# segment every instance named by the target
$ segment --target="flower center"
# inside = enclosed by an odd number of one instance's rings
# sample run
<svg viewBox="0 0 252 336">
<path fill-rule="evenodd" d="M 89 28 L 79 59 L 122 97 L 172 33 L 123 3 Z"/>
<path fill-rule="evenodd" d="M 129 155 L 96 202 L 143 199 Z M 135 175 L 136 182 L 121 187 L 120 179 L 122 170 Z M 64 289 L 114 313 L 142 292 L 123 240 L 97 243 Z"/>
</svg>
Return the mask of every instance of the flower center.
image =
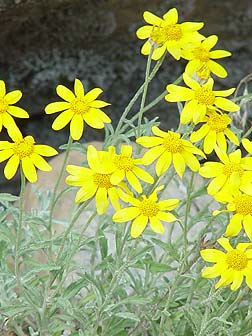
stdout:
<svg viewBox="0 0 252 336">
<path fill-rule="evenodd" d="M 89 111 L 89 107 L 87 103 L 85 101 L 78 98 L 75 98 L 71 103 L 71 108 L 74 112 L 76 114 L 84 114 L 88 112 Z"/>
<path fill-rule="evenodd" d="M 150 36 L 153 42 L 157 44 L 162 44 L 166 42 L 167 41 L 176 41 L 180 40 L 182 36 L 182 31 L 178 24 L 177 26 L 176 24 L 174 25 L 168 25 L 164 27 L 153 27 L 153 30 Z"/>
<path fill-rule="evenodd" d="M 202 87 L 196 91 L 195 92 L 195 99 L 198 100 L 199 103 L 206 105 L 213 105 L 213 104 L 215 100 L 215 96 L 212 90 L 206 87 Z"/>
<path fill-rule="evenodd" d="M 180 134 L 172 133 L 173 132 L 168 132 L 168 134 L 166 138 L 164 138 L 163 142 L 163 146 L 164 146 L 166 150 L 172 153 L 177 153 L 181 151 L 182 151 L 183 148 L 181 139 L 180 138 Z"/>
<path fill-rule="evenodd" d="M 98 185 L 99 188 L 104 188 L 108 189 L 112 187 L 114 187 L 113 186 L 110 181 L 110 178 L 111 174 L 105 174 L 95 173 L 93 177 L 93 180 L 96 185 Z"/>
<path fill-rule="evenodd" d="M 143 216 L 152 217 L 156 216 L 159 211 L 159 209 L 158 205 L 153 201 L 148 199 L 144 199 L 146 200 L 143 200 L 139 208 L 140 208 L 141 213 Z"/>
<path fill-rule="evenodd" d="M 126 171 L 131 171 L 134 167 L 134 159 L 130 157 L 123 155 L 119 154 L 121 155 L 116 155 L 116 157 L 114 161 L 115 165 L 119 168 L 118 169 Z"/>
<path fill-rule="evenodd" d="M 205 62 L 209 61 L 210 57 L 209 55 L 209 51 L 208 51 L 205 49 L 201 47 L 198 47 L 193 50 L 193 54 L 195 58 L 200 60 L 201 62 Z"/>
<path fill-rule="evenodd" d="M 13 149 L 14 153 L 20 158 L 18 159 L 22 159 L 26 157 L 30 157 L 31 155 L 34 151 L 34 145 L 35 141 L 33 137 L 31 136 L 26 136 L 25 138 L 14 144 Z"/>
<path fill-rule="evenodd" d="M 246 256 L 243 252 L 236 249 L 234 250 L 232 250 L 227 253 L 226 260 L 227 263 L 229 268 L 239 271 L 243 270 L 247 265 L 248 261 L 247 257 Z"/>
<path fill-rule="evenodd" d="M 233 172 L 238 172 L 240 177 L 242 176 L 244 171 L 242 167 L 237 163 L 227 163 L 229 164 L 225 164 L 223 168 L 223 174 L 229 177 L 230 177 Z"/>
<path fill-rule="evenodd" d="M 4 113 L 6 112 L 8 108 L 8 104 L 5 100 L 4 98 L 0 98 L 0 113 Z"/>
<path fill-rule="evenodd" d="M 210 129 L 215 131 L 218 132 L 223 132 L 231 122 L 231 119 L 225 114 L 220 114 L 213 112 L 211 112 L 208 116 L 207 124 L 210 128 Z"/>
<path fill-rule="evenodd" d="M 236 213 L 238 213 L 244 215 L 252 215 L 252 196 L 244 194 L 241 194 L 243 195 L 237 196 L 234 200 L 234 201 L 236 208 Z"/>
</svg>

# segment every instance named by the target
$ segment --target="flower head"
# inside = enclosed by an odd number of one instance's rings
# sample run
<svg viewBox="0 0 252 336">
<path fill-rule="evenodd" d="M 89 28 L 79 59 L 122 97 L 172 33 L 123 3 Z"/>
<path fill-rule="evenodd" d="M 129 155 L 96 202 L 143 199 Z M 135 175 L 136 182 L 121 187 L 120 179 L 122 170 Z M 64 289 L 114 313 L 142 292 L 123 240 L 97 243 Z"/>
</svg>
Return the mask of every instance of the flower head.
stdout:
<svg viewBox="0 0 252 336">
<path fill-rule="evenodd" d="M 205 117 L 206 113 L 209 109 L 214 110 L 222 109 L 222 110 L 230 112 L 235 112 L 239 110 L 239 106 L 227 99 L 222 97 L 226 97 L 230 95 L 234 92 L 235 88 L 227 89 L 229 90 L 214 91 L 213 86 L 214 82 L 212 78 L 209 78 L 207 82 L 201 85 L 195 80 L 191 78 L 184 72 L 183 77 L 184 82 L 191 88 L 187 88 L 172 84 L 167 85 L 167 89 L 168 93 L 165 97 L 166 100 L 170 102 L 176 102 L 185 101 L 187 102 L 184 107 L 181 113 L 180 118 L 180 123 L 185 124 L 192 121 L 196 124 Z"/>
<path fill-rule="evenodd" d="M 205 268 L 202 272 L 202 276 L 206 278 L 214 278 L 220 276 L 219 280 L 215 286 L 216 289 L 220 287 L 230 285 L 231 290 L 237 290 L 241 285 L 245 275 L 245 280 L 248 287 L 252 289 L 252 243 L 238 243 L 236 248 L 232 248 L 227 238 L 221 238 L 217 240 L 220 245 L 227 251 L 226 253 L 222 251 L 215 249 L 207 249 L 201 250 L 200 254 L 205 261 L 215 263 L 215 265 Z"/>
<path fill-rule="evenodd" d="M 231 56 L 230 52 L 223 50 L 216 50 L 210 51 L 216 44 L 219 38 L 215 35 L 211 35 L 202 41 L 195 42 L 192 48 L 184 50 L 181 56 L 189 61 L 184 71 L 191 77 L 195 74 L 201 79 L 205 79 L 209 77 L 211 73 L 212 73 L 219 77 L 224 78 L 227 76 L 227 72 L 224 67 L 219 64 L 212 59 L 217 59 L 225 57 Z"/>
<path fill-rule="evenodd" d="M 126 202 L 128 202 L 133 206 L 126 208 L 122 209 L 116 212 L 113 217 L 113 221 L 118 222 L 125 222 L 133 220 L 131 227 L 131 237 L 136 238 L 141 235 L 144 230 L 149 222 L 151 227 L 153 231 L 159 233 L 164 234 L 164 229 L 163 225 L 161 221 L 172 222 L 178 219 L 174 215 L 169 212 L 165 212 L 172 210 L 178 205 L 179 201 L 178 199 L 173 199 L 163 200 L 158 202 L 157 192 L 163 189 L 164 186 L 159 186 L 161 187 L 156 188 L 150 196 L 142 195 L 138 198 L 135 198 L 130 195 L 124 193 L 120 193 L 120 197 Z"/>
<path fill-rule="evenodd" d="M 144 44 L 141 49 L 141 53 L 144 55 L 148 55 L 150 53 L 152 44 L 154 46 L 154 50 L 152 55 L 152 59 L 157 60 L 161 58 L 167 50 L 175 59 L 179 60 L 182 53 L 182 49 L 187 48 L 191 44 L 199 41 L 205 38 L 197 31 L 202 28 L 204 24 L 202 23 L 190 22 L 178 23 L 178 13 L 176 8 L 172 8 L 164 15 L 162 19 L 148 11 L 145 11 L 143 15 L 144 19 L 148 24 L 142 27 L 137 30 L 136 34 L 139 39 L 148 39 Z"/>
<path fill-rule="evenodd" d="M 90 168 L 72 165 L 67 165 L 67 171 L 70 175 L 66 179 L 66 183 L 70 185 L 81 187 L 76 195 L 75 202 L 80 203 L 92 198 L 95 194 L 97 211 L 100 215 L 105 213 L 109 205 L 108 197 L 116 210 L 120 209 L 118 190 L 115 185 L 112 184 L 110 180 L 114 170 L 114 166 L 111 154 L 105 151 L 97 151 L 95 147 L 89 144 L 87 152 L 87 160 Z M 117 184 L 124 188 L 123 182 Z"/>
<path fill-rule="evenodd" d="M 180 134 L 175 132 L 169 131 L 165 132 L 161 130 L 156 126 L 152 126 L 152 131 L 156 136 L 144 136 L 137 139 L 136 142 L 147 148 L 151 148 L 144 155 L 142 159 L 144 164 L 148 165 L 158 159 L 156 165 L 156 172 L 158 176 L 162 175 L 170 167 L 171 163 L 173 163 L 175 170 L 182 179 L 185 169 L 186 165 L 193 171 L 198 171 L 200 167 L 199 161 L 194 154 L 197 154 L 205 157 L 204 153 L 199 149 L 193 145 L 188 140 L 182 139 Z"/>
<path fill-rule="evenodd" d="M 29 136 L 23 137 L 21 133 L 18 129 L 15 129 L 11 132 L 8 133 L 14 142 L 13 143 L 6 141 L 0 141 L 0 163 L 8 159 L 9 159 L 6 165 L 4 170 L 4 174 L 7 179 L 11 179 L 15 174 L 17 170 L 20 163 L 21 163 L 21 168 L 25 176 L 29 182 L 33 183 L 37 181 L 37 177 L 36 168 L 37 168 L 43 171 L 49 171 L 53 168 L 46 162 L 42 156 L 48 156 L 48 157 L 56 155 L 57 151 L 53 148 L 47 145 L 36 145 L 33 137 Z"/>
<path fill-rule="evenodd" d="M 52 128 L 57 131 L 65 127 L 70 121 L 70 134 L 74 140 L 79 140 L 83 134 L 84 126 L 84 121 L 90 126 L 97 129 L 101 129 L 104 128 L 104 123 L 110 123 L 111 119 L 100 109 L 111 104 L 96 99 L 103 91 L 99 88 L 95 88 L 85 94 L 83 85 L 79 79 L 75 79 L 74 86 L 74 93 L 66 87 L 62 85 L 58 85 L 56 89 L 57 93 L 64 101 L 51 103 L 46 106 L 45 111 L 47 114 L 51 114 L 62 111 L 58 117 L 53 121 Z"/>
<path fill-rule="evenodd" d="M 246 157 L 241 157 L 241 153 L 240 149 L 228 154 L 222 151 L 216 147 L 215 150 L 217 155 L 221 162 L 206 162 L 199 170 L 200 175 L 206 178 L 213 178 L 213 179 L 208 186 L 207 190 L 209 194 L 217 198 L 219 194 L 217 193 L 226 191 L 229 192 L 235 192 L 239 190 L 252 195 L 252 158 Z"/>
<path fill-rule="evenodd" d="M 227 114 L 223 113 L 219 113 L 213 110 L 208 110 L 206 115 L 201 122 L 205 123 L 196 131 L 191 134 L 190 139 L 192 142 L 196 142 L 204 138 L 203 149 L 206 154 L 210 154 L 217 145 L 222 151 L 227 152 L 227 144 L 226 137 L 237 146 L 239 145 L 239 141 L 237 137 L 228 127 L 231 124 L 232 120 Z"/>
<path fill-rule="evenodd" d="M 29 116 L 27 112 L 23 109 L 19 107 L 15 106 L 12 105 L 16 103 L 21 99 L 23 93 L 19 90 L 15 90 L 8 93 L 6 93 L 6 88 L 4 80 L 0 80 L 0 133 L 1 131 L 3 126 L 7 129 L 13 128 L 17 129 L 17 126 L 13 118 L 13 117 L 22 118 L 29 118 Z"/>
<path fill-rule="evenodd" d="M 215 215 L 217 215 L 222 212 L 232 212 L 233 214 L 228 224 L 226 229 L 225 236 L 237 236 L 241 230 L 243 225 L 245 232 L 250 240 L 252 240 L 252 195 L 245 194 L 238 191 L 233 194 L 229 192 L 223 192 L 218 194 L 217 199 L 220 202 L 224 203 L 228 203 L 226 209 L 222 210 L 217 210 L 212 213 Z"/>
<path fill-rule="evenodd" d="M 153 178 L 147 171 L 137 166 L 143 163 L 141 158 L 134 159 L 132 156 L 132 145 L 121 145 L 121 153 L 117 154 L 114 146 L 109 146 L 109 152 L 111 153 L 115 167 L 110 179 L 111 183 L 117 185 L 126 177 L 127 180 L 132 188 L 136 190 L 138 193 L 142 193 L 142 187 L 139 179 L 151 184 L 155 182 Z"/>
</svg>

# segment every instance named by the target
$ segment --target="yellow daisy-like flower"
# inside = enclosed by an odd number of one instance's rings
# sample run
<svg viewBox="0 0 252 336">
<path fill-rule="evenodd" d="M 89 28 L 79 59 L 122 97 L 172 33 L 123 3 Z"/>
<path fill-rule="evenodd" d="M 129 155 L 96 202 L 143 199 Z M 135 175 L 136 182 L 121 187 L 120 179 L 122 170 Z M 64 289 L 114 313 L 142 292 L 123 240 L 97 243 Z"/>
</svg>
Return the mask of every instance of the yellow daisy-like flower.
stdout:
<svg viewBox="0 0 252 336">
<path fill-rule="evenodd" d="M 216 44 L 219 38 L 215 35 L 211 35 L 202 41 L 196 42 L 192 49 L 183 50 L 182 57 L 189 61 L 185 69 L 185 71 L 191 78 L 195 73 L 199 78 L 204 79 L 208 78 L 210 75 L 212 73 L 219 77 L 224 78 L 227 76 L 227 72 L 224 67 L 219 64 L 212 59 L 219 59 L 225 57 L 231 56 L 231 53 L 225 50 L 216 50 L 210 51 Z"/>
<path fill-rule="evenodd" d="M 136 159 L 132 158 L 132 146 L 128 145 L 121 145 L 121 153 L 117 154 L 114 146 L 110 146 L 108 151 L 111 153 L 115 167 L 115 169 L 111 176 L 110 180 L 112 184 L 117 185 L 126 177 L 127 180 L 132 188 L 136 190 L 138 193 L 142 193 L 142 187 L 139 179 L 145 182 L 150 183 L 155 183 L 153 178 L 147 171 L 137 166 L 142 164 L 142 159 L 138 158 Z"/>
<path fill-rule="evenodd" d="M 221 238 L 216 241 L 227 251 L 226 253 L 222 251 L 215 249 L 207 249 L 201 250 L 200 254 L 205 261 L 215 263 L 215 265 L 210 267 L 206 267 L 202 272 L 202 276 L 206 278 L 214 278 L 220 276 L 220 280 L 216 283 L 215 288 L 217 289 L 223 286 L 231 285 L 231 290 L 237 290 L 241 285 L 245 275 L 245 280 L 248 287 L 252 289 L 252 243 L 238 243 L 235 249 L 230 244 L 228 238 Z"/>
<path fill-rule="evenodd" d="M 184 101 L 188 102 L 185 104 L 180 116 L 180 123 L 185 124 L 192 121 L 196 124 L 205 117 L 206 113 L 209 109 L 214 110 L 221 109 L 225 111 L 231 112 L 235 112 L 239 110 L 239 106 L 224 97 L 226 97 L 230 95 L 234 92 L 235 88 L 233 88 L 226 90 L 217 91 L 213 91 L 213 86 L 214 82 L 212 78 L 209 78 L 207 82 L 201 85 L 195 80 L 191 78 L 185 73 L 183 75 L 183 79 L 187 86 L 191 88 L 182 87 L 177 85 L 171 84 L 166 87 L 168 93 L 165 97 L 166 100 L 170 102 L 177 102 Z"/>
<path fill-rule="evenodd" d="M 116 210 L 120 209 L 118 190 L 115 185 L 112 184 L 110 180 L 114 169 L 113 159 L 110 153 L 103 151 L 97 151 L 95 147 L 89 144 L 87 152 L 87 160 L 90 168 L 72 165 L 68 165 L 66 169 L 70 175 L 66 178 L 66 183 L 70 185 L 81 187 L 76 195 L 75 202 L 80 203 L 92 198 L 95 194 L 97 212 L 100 216 L 105 213 L 109 205 L 108 197 Z M 119 185 L 123 187 L 122 181 Z"/>
<path fill-rule="evenodd" d="M 133 220 L 131 227 L 131 237 L 136 238 L 140 236 L 146 227 L 149 221 L 151 228 L 154 232 L 164 234 L 164 229 L 163 225 L 161 221 L 172 222 L 178 220 L 174 215 L 169 212 L 165 212 L 172 210 L 178 205 L 179 201 L 178 199 L 174 199 L 162 200 L 158 202 L 157 192 L 163 189 L 164 185 L 156 188 L 150 196 L 142 195 L 138 198 L 135 198 L 130 195 L 124 193 L 120 193 L 120 197 L 126 202 L 127 202 L 133 205 L 127 208 L 122 209 L 116 212 L 113 217 L 113 221 L 118 222 L 125 222 Z"/>
<path fill-rule="evenodd" d="M 248 157 L 241 157 L 241 153 L 240 148 L 229 154 L 222 151 L 216 147 L 215 150 L 217 155 L 221 162 L 206 162 L 199 170 L 200 175 L 206 178 L 213 178 L 208 187 L 207 190 L 210 195 L 217 197 L 219 192 L 235 192 L 239 190 L 252 195 L 252 158 Z"/>
<path fill-rule="evenodd" d="M 21 133 L 18 129 L 16 129 L 8 133 L 13 141 L 13 143 L 6 141 L 0 141 L 0 163 L 8 159 L 9 159 L 6 165 L 4 170 L 4 174 L 7 179 L 11 179 L 17 171 L 19 165 L 21 162 L 21 168 L 25 176 L 29 182 L 33 183 L 37 181 L 37 177 L 36 168 L 37 168 L 43 171 L 49 171 L 53 168 L 46 162 L 42 156 L 46 156 L 48 157 L 56 155 L 58 152 L 53 148 L 47 145 L 36 145 L 33 137 L 29 136 L 23 137 Z"/>
<path fill-rule="evenodd" d="M 237 137 L 228 127 L 231 124 L 232 120 L 227 114 L 223 113 L 219 113 L 213 110 L 209 110 L 206 115 L 203 119 L 204 124 L 196 131 L 192 132 L 190 137 L 190 141 L 195 142 L 199 141 L 204 138 L 203 149 L 206 154 L 210 154 L 217 145 L 222 151 L 227 152 L 227 144 L 226 137 L 237 146 L 239 145 L 239 140 Z"/>
<path fill-rule="evenodd" d="M 173 163 L 175 170 L 182 179 L 186 165 L 193 171 L 198 171 L 200 167 L 199 161 L 194 154 L 197 154 L 205 157 L 204 153 L 199 149 L 193 145 L 188 140 L 182 139 L 180 134 L 175 132 L 169 131 L 165 132 L 161 130 L 156 126 L 152 126 L 152 132 L 157 136 L 144 136 L 137 139 L 136 142 L 144 147 L 151 149 L 146 152 L 142 158 L 143 164 L 148 165 L 158 159 L 155 167 L 157 176 L 162 175 L 165 171 L 169 169 L 171 163 Z"/>
<path fill-rule="evenodd" d="M 75 79 L 74 86 L 74 93 L 66 87 L 62 85 L 58 85 L 56 89 L 57 93 L 64 101 L 51 103 L 46 106 L 45 110 L 46 114 L 51 114 L 62 111 L 58 117 L 54 121 L 52 125 L 53 130 L 57 131 L 65 127 L 70 121 L 70 134 L 74 140 L 79 140 L 83 134 L 84 126 L 84 121 L 90 126 L 97 129 L 101 129 L 104 128 L 104 123 L 110 123 L 111 119 L 100 109 L 111 104 L 100 100 L 95 99 L 102 93 L 102 89 L 98 88 L 95 88 L 85 94 L 83 85 L 79 79 Z"/>
<path fill-rule="evenodd" d="M 244 230 L 249 239 L 252 240 L 252 195 L 245 194 L 238 191 L 234 194 L 225 192 L 218 194 L 218 201 L 226 203 L 227 201 L 227 210 L 217 210 L 212 213 L 215 215 L 217 215 L 222 212 L 232 212 L 235 214 L 231 218 L 228 224 L 226 229 L 225 236 L 237 236 L 241 230 L 243 223 Z"/>
<path fill-rule="evenodd" d="M 144 55 L 149 55 L 152 45 L 154 46 L 152 57 L 153 60 L 157 60 L 161 58 L 167 50 L 175 59 L 179 60 L 181 56 L 183 48 L 187 48 L 191 43 L 197 42 L 205 38 L 197 31 L 202 28 L 204 24 L 195 22 L 186 22 L 179 24 L 178 21 L 178 12 L 176 8 L 172 8 L 164 15 L 162 19 L 150 12 L 146 11 L 143 13 L 144 20 L 149 24 L 141 27 L 137 30 L 136 34 L 139 39 L 148 39 L 144 44 L 141 49 L 141 53 Z"/>
<path fill-rule="evenodd" d="M 16 103 L 21 99 L 23 93 L 19 90 L 15 90 L 8 93 L 6 93 L 6 88 L 4 80 L 0 80 L 0 133 L 2 129 L 3 126 L 7 129 L 13 128 L 17 129 L 17 126 L 13 118 L 13 117 L 22 118 L 29 118 L 29 114 L 23 109 L 19 107 L 15 106 L 12 105 Z"/>
</svg>

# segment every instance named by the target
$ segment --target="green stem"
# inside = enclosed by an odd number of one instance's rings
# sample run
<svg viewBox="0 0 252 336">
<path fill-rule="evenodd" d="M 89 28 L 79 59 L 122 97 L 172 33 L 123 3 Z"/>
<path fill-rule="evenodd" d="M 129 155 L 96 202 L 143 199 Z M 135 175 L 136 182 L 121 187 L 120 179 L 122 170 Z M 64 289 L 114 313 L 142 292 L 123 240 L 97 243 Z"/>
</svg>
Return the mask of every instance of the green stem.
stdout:
<svg viewBox="0 0 252 336">
<path fill-rule="evenodd" d="M 150 72 L 152 55 L 153 53 L 153 47 L 152 47 L 148 56 L 146 68 L 145 77 L 144 88 L 142 97 L 141 102 L 140 109 L 138 113 L 138 123 L 136 133 L 136 138 L 140 137 L 141 133 L 141 125 L 144 109 L 147 93 L 149 82 L 148 80 Z"/>
<path fill-rule="evenodd" d="M 111 140 L 111 144 L 115 144 L 119 135 L 120 134 L 121 134 L 123 130 L 122 128 L 125 121 L 131 109 L 143 91 L 145 86 L 145 82 L 144 82 L 137 91 L 126 107 L 120 119 L 113 135 L 113 139 Z M 156 64 L 148 78 L 148 84 L 154 78 L 157 72 L 163 63 L 164 57 L 162 57 Z"/>
<path fill-rule="evenodd" d="M 21 239 L 22 228 L 24 207 L 24 202 L 25 182 L 25 177 L 22 169 L 20 169 L 21 181 L 21 187 L 19 203 L 19 217 L 17 231 L 15 245 L 15 249 L 14 268 L 15 274 L 17 282 L 17 286 L 20 290 L 21 286 L 19 270 L 19 250 Z"/>
<path fill-rule="evenodd" d="M 188 242 L 187 238 L 188 224 L 188 219 L 191 206 L 191 202 L 194 178 L 195 173 L 193 172 L 192 172 L 188 188 L 187 189 L 187 199 L 185 213 L 184 228 L 183 232 L 184 240 L 184 254 L 186 254 L 186 251 Z"/>
<path fill-rule="evenodd" d="M 52 234 L 53 236 L 52 229 L 52 225 L 53 215 L 54 209 L 57 203 L 57 193 L 60 183 L 62 179 L 63 174 L 65 171 L 66 166 L 70 151 L 73 140 L 71 136 L 70 134 L 69 137 L 66 150 L 65 153 L 64 161 L 63 161 L 60 172 L 57 179 L 54 187 L 52 196 L 50 204 L 50 210 L 48 227 L 50 243 L 49 250 L 50 261 L 52 258 Z"/>
</svg>

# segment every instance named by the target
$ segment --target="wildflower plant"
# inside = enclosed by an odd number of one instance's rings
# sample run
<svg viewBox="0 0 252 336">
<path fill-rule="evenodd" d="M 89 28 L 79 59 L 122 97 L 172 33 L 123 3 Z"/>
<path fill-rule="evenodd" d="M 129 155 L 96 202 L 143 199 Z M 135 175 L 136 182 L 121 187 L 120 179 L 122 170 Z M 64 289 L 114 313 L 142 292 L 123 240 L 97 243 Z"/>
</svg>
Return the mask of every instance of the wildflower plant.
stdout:
<svg viewBox="0 0 252 336">
<path fill-rule="evenodd" d="M 238 114 L 242 100 L 251 98 L 249 93 L 233 98 L 234 89 L 214 89 L 215 76 L 226 78 L 228 70 L 215 61 L 231 55 L 230 51 L 214 48 L 219 38 L 215 35 L 204 37 L 201 22 L 180 22 L 177 8 L 171 8 L 161 17 L 145 10 L 144 19 L 147 24 L 137 29 L 136 36 L 145 42 L 141 49 L 142 54 L 148 56 L 144 81 L 126 107 L 114 130 L 110 118 L 102 111 L 109 103 L 98 99 L 103 89 L 94 88 L 87 92 L 82 81 L 75 78 L 73 91 L 59 83 L 56 90 L 62 101 L 48 103 L 45 108 L 45 114 L 60 113 L 53 122 L 52 129 L 58 131 L 70 124 L 68 143 L 62 147 L 65 151 L 48 163 L 43 157 L 57 156 L 57 151 L 48 145 L 36 144 L 32 135 L 23 135 L 13 117 L 28 118 L 27 112 L 13 105 L 22 97 L 19 89 L 6 94 L 6 84 L 0 80 L 0 130 L 5 127 L 11 140 L 0 140 L 0 161 L 6 179 L 11 180 L 19 170 L 21 178 L 20 196 L 0 192 L 0 334 L 12 333 L 18 336 L 58 336 L 63 335 L 82 336 L 99 335 L 103 336 L 226 335 L 251 335 L 252 261 L 252 144 L 250 137 L 252 129 L 237 129 L 233 123 L 233 116 Z M 188 62 L 181 76 L 173 83 L 167 83 L 166 89 L 153 101 L 149 101 L 148 91 L 166 56 L 176 62 L 182 58 Z M 143 114 L 152 109 L 165 97 L 168 114 L 172 102 L 179 103 L 179 128 L 164 129 L 154 111 L 152 121 Z M 104 142 L 95 144 L 73 143 L 84 135 L 84 123 L 98 130 L 105 128 Z M 129 113 L 139 98 L 139 111 L 130 118 Z M 77 164 L 70 154 L 75 149 L 82 162 Z M 50 174 L 51 169 L 58 173 L 53 178 Z M 46 191 L 42 187 L 46 180 L 48 184 Z M 187 87 L 179 84 L 183 80 Z M 59 158 L 60 167 L 56 167 Z"/>
</svg>

